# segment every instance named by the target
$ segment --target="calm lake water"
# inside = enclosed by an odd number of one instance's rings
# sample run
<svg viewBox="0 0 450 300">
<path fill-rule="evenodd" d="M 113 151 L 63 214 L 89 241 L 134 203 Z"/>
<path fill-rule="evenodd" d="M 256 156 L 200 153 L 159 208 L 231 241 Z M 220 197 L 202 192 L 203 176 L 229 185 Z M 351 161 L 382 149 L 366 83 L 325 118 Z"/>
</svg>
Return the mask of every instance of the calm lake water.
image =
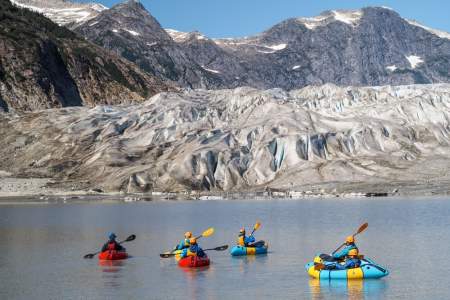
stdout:
<svg viewBox="0 0 450 300">
<path fill-rule="evenodd" d="M 104 204 L 88 203 L 37 205 L 0 205 L 0 299 L 256 299 L 450 299 L 449 277 L 450 273 L 450 202 L 446 199 L 373 199 L 314 199 L 308 200 L 157 202 Z M 313 259 L 315 253 L 332 251 L 350 234 L 367 221 L 370 227 L 356 239 L 361 252 L 389 270 L 392 274 L 381 280 L 320 283 L 309 278 L 303 265 Z M 173 247 L 188 229 L 198 234 L 212 225 L 216 230 L 215 235 L 200 240 L 201 247 L 207 248 L 234 243 L 240 227 L 244 225 L 250 230 L 257 218 L 263 222 L 255 237 L 269 242 L 271 252 L 267 256 L 234 258 L 227 252 L 209 252 L 212 263 L 209 268 L 198 270 L 186 270 L 179 268 L 173 259 L 161 259 L 158 254 Z M 107 231 L 114 231 L 123 239 L 134 233 L 138 239 L 125 245 L 132 258 L 117 265 L 100 265 L 97 259 L 87 260 L 81 256 L 96 251 L 104 241 Z"/>
</svg>

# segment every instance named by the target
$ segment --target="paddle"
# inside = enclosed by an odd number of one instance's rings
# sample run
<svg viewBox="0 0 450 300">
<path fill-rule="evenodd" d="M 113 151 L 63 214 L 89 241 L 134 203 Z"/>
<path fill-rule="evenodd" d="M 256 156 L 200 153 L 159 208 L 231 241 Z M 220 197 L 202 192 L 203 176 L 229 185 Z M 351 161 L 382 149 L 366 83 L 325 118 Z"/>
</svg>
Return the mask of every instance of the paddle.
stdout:
<svg viewBox="0 0 450 300">
<path fill-rule="evenodd" d="M 210 250 L 219 251 L 223 251 L 227 249 L 228 249 L 228 245 L 222 245 L 224 246 L 214 247 L 216 248 L 205 249 L 202 251 L 212 251 Z M 159 255 L 161 256 L 159 257 L 163 258 L 167 258 L 172 257 L 178 254 L 172 253 L 163 253 Z"/>
<path fill-rule="evenodd" d="M 119 244 L 126 243 L 124 242 L 129 242 L 135 240 L 136 236 L 136 235 L 132 234 L 134 235 L 131 235 L 126 239 L 118 243 Z M 96 255 L 100 253 L 102 251 L 98 251 L 98 252 L 90 254 L 86 254 L 84 257 L 86 260 L 87 258 L 91 259 Z"/>
<path fill-rule="evenodd" d="M 253 235 L 256 230 L 258 230 L 261 225 L 262 224 L 258 221 L 257 221 L 254 226 L 253 230 L 250 235 L 251 236 Z"/>
<path fill-rule="evenodd" d="M 212 228 L 209 228 L 203 232 L 200 236 L 196 237 L 196 239 L 198 239 L 202 237 L 207 237 L 213 234 L 214 232 L 214 228 L 210 227 Z"/>
<path fill-rule="evenodd" d="M 361 225 L 357 231 L 357 232 L 352 235 L 354 237 L 362 232 L 368 227 L 368 223 L 365 223 Z M 344 243 L 340 245 L 336 250 L 332 252 L 332 256 L 333 255 L 342 248 L 345 244 L 346 243 Z"/>
<path fill-rule="evenodd" d="M 202 237 L 207 237 L 213 234 L 214 232 L 214 228 L 210 227 L 212 228 L 209 228 L 203 232 L 200 236 L 196 237 L 196 239 L 198 239 Z M 169 252 L 170 251 L 163 253 L 165 254 L 174 253 L 172 252 L 177 251 L 176 247 L 178 246 L 177 244 L 173 250 Z"/>
</svg>

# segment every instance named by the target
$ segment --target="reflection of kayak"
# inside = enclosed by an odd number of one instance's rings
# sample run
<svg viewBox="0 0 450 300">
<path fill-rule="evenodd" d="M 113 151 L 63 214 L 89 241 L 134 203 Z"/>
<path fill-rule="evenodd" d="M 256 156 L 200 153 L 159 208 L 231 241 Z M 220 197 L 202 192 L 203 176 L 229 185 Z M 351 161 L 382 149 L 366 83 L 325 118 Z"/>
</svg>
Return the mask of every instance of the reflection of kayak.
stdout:
<svg viewBox="0 0 450 300">
<path fill-rule="evenodd" d="M 127 252 L 124 251 L 108 250 L 104 252 L 101 252 L 99 255 L 99 259 L 102 260 L 120 260 L 128 258 L 128 256 Z"/>
<path fill-rule="evenodd" d="M 258 242 L 262 246 L 257 247 L 253 247 L 235 246 L 233 247 L 230 252 L 232 256 L 233 256 L 254 255 L 267 253 L 268 245 L 268 244 L 262 241 Z"/>
<path fill-rule="evenodd" d="M 198 267 L 207 266 L 211 263 L 210 262 L 209 258 L 205 255 L 204 257 L 192 256 L 187 257 L 183 258 L 178 261 L 178 265 L 181 267 L 186 267 L 193 268 Z"/>
<path fill-rule="evenodd" d="M 361 261 L 361 266 L 357 268 L 348 269 L 344 270 L 315 270 L 313 261 L 305 265 L 306 270 L 311 277 L 318 279 L 364 279 L 373 278 L 371 279 L 381 278 L 388 275 L 389 271 L 378 265 L 370 259 L 364 258 Z M 317 263 L 327 263 L 318 256 L 313 260 Z"/>
</svg>

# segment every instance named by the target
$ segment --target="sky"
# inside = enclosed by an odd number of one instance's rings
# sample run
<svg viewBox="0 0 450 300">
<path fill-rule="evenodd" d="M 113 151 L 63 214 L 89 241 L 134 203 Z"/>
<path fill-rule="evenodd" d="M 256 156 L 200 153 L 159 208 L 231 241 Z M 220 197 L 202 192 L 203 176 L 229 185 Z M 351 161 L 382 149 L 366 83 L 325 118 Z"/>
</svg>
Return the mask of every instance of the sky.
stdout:
<svg viewBox="0 0 450 300">
<path fill-rule="evenodd" d="M 229 37 L 239 37 L 257 34 L 288 18 L 295 17 L 310 17 L 315 16 L 326 10 L 339 9 L 356 9 L 368 6 L 388 6 L 397 11 L 402 17 L 416 20 L 429 27 L 450 32 L 450 0 L 394 0 L 390 1 L 364 0 L 229 0 L 141 0 L 141 2 L 152 15 L 161 23 L 164 28 L 169 28 L 181 31 L 192 31 L 197 30 L 212 38 Z M 99 2 L 108 7 L 123 1 L 120 0 L 78 0 L 82 2 Z"/>
</svg>

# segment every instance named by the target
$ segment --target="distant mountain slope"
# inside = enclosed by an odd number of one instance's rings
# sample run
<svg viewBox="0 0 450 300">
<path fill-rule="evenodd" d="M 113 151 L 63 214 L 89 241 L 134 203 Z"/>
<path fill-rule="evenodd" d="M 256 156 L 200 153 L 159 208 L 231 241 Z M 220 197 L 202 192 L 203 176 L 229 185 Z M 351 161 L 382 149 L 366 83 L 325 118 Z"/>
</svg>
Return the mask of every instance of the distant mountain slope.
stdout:
<svg viewBox="0 0 450 300">
<path fill-rule="evenodd" d="M 89 21 L 78 26 L 75 31 L 95 43 L 122 56 L 135 63 L 143 70 L 149 73 L 174 82 L 182 86 L 194 88 L 204 88 L 221 86 L 220 76 L 201 67 L 193 60 L 188 57 L 180 46 L 176 44 L 161 26 L 156 19 L 152 17 L 138 1 L 130 0 L 112 7 L 111 9 L 103 11 Z"/>
<path fill-rule="evenodd" d="M 15 7 L 7 0 L 0 0 L 0 107 L 4 110 L 33 110 L 54 107 L 89 105 L 104 103 L 116 104 L 140 101 L 160 91 L 167 90 L 169 86 L 157 78 L 143 72 L 133 64 L 86 41 L 64 27 L 60 27 L 41 15 L 31 11 Z"/>
<path fill-rule="evenodd" d="M 185 50 L 191 59 L 230 78 L 240 77 L 240 85 L 249 85 L 259 87 L 279 87 L 291 89 L 313 84 L 334 83 L 340 85 L 396 85 L 418 83 L 450 82 L 450 41 L 445 33 L 432 30 L 402 18 L 394 11 L 386 8 L 365 8 L 357 11 L 329 11 L 315 18 L 295 18 L 284 21 L 257 36 L 239 39 L 207 39 L 178 38 L 178 42 Z M 230 68 L 230 64 L 240 66 Z"/>
</svg>

